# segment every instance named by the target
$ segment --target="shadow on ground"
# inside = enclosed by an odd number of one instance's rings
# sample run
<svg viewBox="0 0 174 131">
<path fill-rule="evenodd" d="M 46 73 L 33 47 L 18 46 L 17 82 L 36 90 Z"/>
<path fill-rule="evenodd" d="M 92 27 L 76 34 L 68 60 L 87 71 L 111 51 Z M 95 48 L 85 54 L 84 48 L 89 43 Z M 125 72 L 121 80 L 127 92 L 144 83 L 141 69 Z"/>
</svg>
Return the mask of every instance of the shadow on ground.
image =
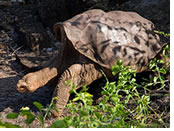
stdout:
<svg viewBox="0 0 174 131">
<path fill-rule="evenodd" d="M 29 93 L 22 94 L 18 93 L 15 87 L 16 87 L 17 81 L 16 77 L 9 77 L 7 78 L 0 78 L 0 84 L 1 82 L 0 91 L 0 112 L 9 107 L 10 108 L 15 112 L 19 112 L 21 107 L 30 107 L 31 110 L 34 111 L 37 109 L 35 107 L 34 109 L 33 103 L 34 101 L 38 101 L 39 102 L 45 106 L 50 103 L 52 94 L 53 88 L 49 87 L 45 86 L 39 89 L 35 92 L 31 94 Z M 51 90 L 49 89 L 51 88 Z"/>
</svg>

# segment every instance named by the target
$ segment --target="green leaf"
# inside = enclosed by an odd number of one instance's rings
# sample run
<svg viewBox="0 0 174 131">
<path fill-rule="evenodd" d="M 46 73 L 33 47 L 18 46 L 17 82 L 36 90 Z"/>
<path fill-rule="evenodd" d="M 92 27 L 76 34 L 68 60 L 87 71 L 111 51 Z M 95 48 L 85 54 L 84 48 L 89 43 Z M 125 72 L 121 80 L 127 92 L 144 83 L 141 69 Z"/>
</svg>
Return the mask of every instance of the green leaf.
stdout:
<svg viewBox="0 0 174 131">
<path fill-rule="evenodd" d="M 35 116 L 33 114 L 29 114 L 27 117 L 28 118 L 24 121 L 28 124 L 26 125 L 30 125 L 35 119 Z"/>
<path fill-rule="evenodd" d="M 162 60 L 160 59 L 156 61 L 158 62 L 156 63 L 162 64 L 166 63 Z"/>
<path fill-rule="evenodd" d="M 158 77 L 154 77 L 153 82 L 156 83 L 158 79 Z"/>
<path fill-rule="evenodd" d="M 28 110 L 23 110 L 19 113 L 24 116 L 25 115 L 27 115 L 31 112 Z"/>
<path fill-rule="evenodd" d="M 68 92 L 71 94 L 75 92 L 75 89 L 73 89 Z"/>
<path fill-rule="evenodd" d="M 43 124 L 44 124 L 44 119 L 42 115 L 40 114 L 38 114 L 39 121 Z"/>
<path fill-rule="evenodd" d="M 108 92 L 107 91 L 103 91 L 102 90 L 101 95 L 107 95 Z"/>
<path fill-rule="evenodd" d="M 87 92 L 89 88 L 88 89 L 87 85 L 82 86 L 82 89 L 79 91 L 82 92 Z"/>
<path fill-rule="evenodd" d="M 122 59 L 121 61 L 120 59 L 117 63 L 118 65 L 122 65 L 123 63 Z"/>
<path fill-rule="evenodd" d="M 43 109 L 43 105 L 38 102 L 33 102 L 34 105 L 41 111 Z"/>
<path fill-rule="evenodd" d="M 6 118 L 9 119 L 14 119 L 18 118 L 19 115 L 16 113 L 11 113 L 7 114 Z"/>
<path fill-rule="evenodd" d="M 89 94 L 91 93 L 85 92 L 84 93 L 85 97 L 93 97 L 93 95 Z"/>
<path fill-rule="evenodd" d="M 129 90 L 123 89 L 123 93 L 124 92 L 127 94 L 129 94 Z"/>
<path fill-rule="evenodd" d="M 166 33 L 162 31 L 160 31 L 154 30 L 155 33 L 163 35 L 165 37 L 169 37 L 170 35 L 170 33 Z"/>
<path fill-rule="evenodd" d="M 161 68 L 160 71 L 160 73 L 165 74 L 166 74 L 166 70 L 163 68 Z"/>
<path fill-rule="evenodd" d="M 126 98 L 125 103 L 126 104 L 128 104 L 129 101 L 132 96 L 130 93 Z"/>
<path fill-rule="evenodd" d="M 4 123 L 3 125 L 0 125 L 0 128 L 22 128 L 18 125 L 14 125 L 10 123 L 6 123 L 8 122 Z"/>
<path fill-rule="evenodd" d="M 156 66 L 156 58 L 155 58 L 150 62 L 149 67 L 151 69 Z"/>
<path fill-rule="evenodd" d="M 118 65 L 114 65 L 112 68 L 112 74 L 115 75 L 120 71 L 120 69 Z"/>
<path fill-rule="evenodd" d="M 111 97 L 111 98 L 113 102 L 117 103 L 121 100 L 117 97 Z"/>
<path fill-rule="evenodd" d="M 99 119 L 102 118 L 102 114 L 98 112 L 95 112 L 95 116 Z"/>
<path fill-rule="evenodd" d="M 58 111 L 55 104 L 53 103 L 51 110 L 55 110 L 57 113 Z"/>
<path fill-rule="evenodd" d="M 76 97 L 71 101 L 75 102 L 76 101 L 81 100 L 81 97 L 79 96 L 77 97 Z"/>
<path fill-rule="evenodd" d="M 66 124 L 64 120 L 56 120 L 55 123 L 54 121 L 50 127 L 51 128 L 67 128 Z"/>
<path fill-rule="evenodd" d="M 82 111 L 81 109 L 80 114 L 81 117 L 88 116 L 88 112 L 86 111 Z"/>
<path fill-rule="evenodd" d="M 7 122 L 4 123 L 0 121 L 0 128 L 21 128 L 19 125 L 15 125 Z"/>
<path fill-rule="evenodd" d="M 26 119 L 25 121 L 28 126 L 35 120 L 35 116 L 28 110 L 24 110 L 20 112 L 22 116 L 23 115 Z"/>
</svg>

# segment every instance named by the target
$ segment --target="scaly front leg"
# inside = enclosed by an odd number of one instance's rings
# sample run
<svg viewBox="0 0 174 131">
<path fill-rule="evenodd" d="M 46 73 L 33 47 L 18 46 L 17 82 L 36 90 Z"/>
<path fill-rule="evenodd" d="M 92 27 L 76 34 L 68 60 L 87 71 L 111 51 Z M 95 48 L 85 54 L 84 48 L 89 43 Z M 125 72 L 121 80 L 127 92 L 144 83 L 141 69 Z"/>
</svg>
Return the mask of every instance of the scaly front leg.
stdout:
<svg viewBox="0 0 174 131">
<path fill-rule="evenodd" d="M 61 52 L 58 53 L 60 54 L 54 55 L 44 66 L 43 64 L 43 69 L 40 70 L 35 72 L 29 73 L 22 78 L 22 79 L 18 81 L 17 85 L 17 89 L 20 93 L 29 92 L 34 92 L 34 91 L 48 83 L 48 82 L 57 76 L 60 71 L 59 67 L 61 62 Z"/>
</svg>

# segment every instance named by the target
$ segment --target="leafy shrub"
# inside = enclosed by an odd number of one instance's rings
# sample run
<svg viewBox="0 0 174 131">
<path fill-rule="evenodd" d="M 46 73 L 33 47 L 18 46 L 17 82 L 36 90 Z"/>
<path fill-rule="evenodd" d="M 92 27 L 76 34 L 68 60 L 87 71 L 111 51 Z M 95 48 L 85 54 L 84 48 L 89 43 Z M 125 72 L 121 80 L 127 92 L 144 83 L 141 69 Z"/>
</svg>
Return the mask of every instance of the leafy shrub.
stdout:
<svg viewBox="0 0 174 131">
<path fill-rule="evenodd" d="M 166 89 L 166 83 L 170 82 L 166 78 L 166 74 L 170 74 L 170 61 L 168 61 L 170 54 L 170 48 L 167 44 L 162 51 L 163 59 L 159 59 L 155 58 L 150 62 L 149 69 L 154 73 L 154 77 L 150 79 L 145 79 L 141 83 L 137 82 L 135 70 L 127 66 L 123 66 L 122 61 L 118 61 L 118 63 L 112 67 L 112 73 L 117 77 L 117 81 L 111 82 L 105 77 L 107 81 L 101 92 L 102 96 L 97 104 L 94 104 L 93 95 L 87 92 L 89 87 L 83 86 L 81 91 L 77 92 L 73 86 L 70 93 L 75 93 L 75 98 L 68 103 L 66 107 L 71 113 L 71 115 L 67 116 L 52 123 L 51 128 L 66 127 L 73 127 L 80 128 L 84 127 L 88 128 L 103 127 L 111 127 L 109 128 L 118 127 L 116 128 L 123 127 L 169 127 L 169 125 L 165 122 L 163 117 L 162 117 L 165 113 L 165 111 L 159 114 L 150 106 L 152 93 L 151 89 L 156 88 L 157 91 L 162 91 Z M 36 102 L 32 103 L 39 109 L 39 114 L 34 114 L 27 108 L 22 108 L 20 115 L 24 115 L 26 119 L 26 123 L 30 128 L 30 124 L 35 120 L 39 120 L 41 127 L 45 127 L 45 120 L 48 115 L 52 109 L 56 109 L 53 101 L 57 98 L 53 98 L 51 104 L 45 109 L 40 103 Z M 9 123 L 3 123 L 0 118 L 0 127 L 20 127 L 17 125 L 13 125 Z M 11 113 L 7 115 L 7 118 L 12 119 L 16 119 L 19 115 L 15 113 Z M 157 117 L 156 122 L 149 123 L 149 120 L 153 118 L 149 115 L 153 113 Z M 170 35 L 165 33 L 156 31 L 156 33 L 164 34 L 167 38 Z M 69 81 L 67 84 L 71 85 Z M 103 73 L 104 77 L 106 75 Z"/>
</svg>

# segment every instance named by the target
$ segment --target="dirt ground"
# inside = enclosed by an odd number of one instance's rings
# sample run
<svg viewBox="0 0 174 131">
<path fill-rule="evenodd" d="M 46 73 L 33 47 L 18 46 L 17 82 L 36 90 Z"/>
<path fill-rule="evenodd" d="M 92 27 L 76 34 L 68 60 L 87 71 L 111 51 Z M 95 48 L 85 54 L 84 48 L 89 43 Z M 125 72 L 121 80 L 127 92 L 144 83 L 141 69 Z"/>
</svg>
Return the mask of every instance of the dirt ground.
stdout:
<svg viewBox="0 0 174 131">
<path fill-rule="evenodd" d="M 50 104 L 52 98 L 52 94 L 54 90 L 54 87 L 47 85 L 41 88 L 40 88 L 35 92 L 31 94 L 28 93 L 24 94 L 19 93 L 16 89 L 16 85 L 19 79 L 23 77 L 27 72 L 27 70 L 18 60 L 14 52 L 7 46 L 1 46 L 0 51 L 0 91 L 0 119 L 4 121 L 2 122 L 7 122 L 24 127 L 28 127 L 25 122 L 25 118 L 23 116 L 19 116 L 17 119 L 11 120 L 6 118 L 6 114 L 13 112 L 19 113 L 21 108 L 24 107 L 29 107 L 33 113 L 37 114 L 39 112 L 33 104 L 36 101 L 40 103 L 45 107 L 49 104 Z M 57 50 L 45 51 L 44 51 L 39 55 L 36 53 L 31 52 L 24 49 L 24 50 L 20 49 L 22 50 L 18 50 L 16 54 L 19 56 L 23 63 L 30 67 L 39 66 L 45 63 L 48 59 L 52 57 L 53 54 L 57 53 Z M 92 84 L 95 86 L 92 90 L 88 90 L 91 92 L 89 93 L 95 94 L 95 98 L 93 99 L 97 99 L 100 95 L 100 89 L 95 90 L 97 89 L 96 85 L 101 87 L 103 83 L 104 85 L 104 80 L 99 80 L 99 85 L 97 81 Z M 45 124 L 47 128 L 51 123 L 57 119 L 52 116 L 50 116 L 46 119 Z M 40 122 L 35 120 L 30 126 L 35 128 L 40 127 Z M 62 117 L 67 116 L 69 113 L 67 109 L 65 109 L 62 115 Z"/>
<path fill-rule="evenodd" d="M 22 127 L 28 127 L 25 123 L 25 119 L 21 116 L 14 120 L 10 120 L 6 118 L 7 113 L 15 112 L 19 113 L 22 107 L 29 107 L 33 113 L 37 113 L 39 111 L 34 107 L 33 102 L 36 101 L 40 103 L 45 106 L 49 104 L 52 98 L 52 93 L 55 87 L 45 86 L 39 89 L 35 92 L 31 94 L 22 94 L 18 93 L 16 89 L 16 85 L 19 79 L 23 77 L 27 72 L 26 68 L 22 66 L 16 58 L 16 53 L 20 57 L 25 64 L 30 67 L 42 65 L 54 54 L 58 51 L 58 46 L 54 41 L 53 35 L 50 30 L 43 26 L 38 15 L 37 9 L 37 5 L 34 3 L 27 4 L 19 3 L 11 3 L 10 0 L 6 1 L 7 0 L 0 0 L 0 119 L 4 122 L 9 122 L 13 124 L 16 124 Z M 50 125 L 56 118 L 51 117 L 45 121 L 46 127 Z M 34 121 L 31 125 L 31 127 L 40 127 L 39 121 Z M 42 46 L 41 52 L 38 52 L 38 45 Z M 66 109 L 62 116 L 66 115 L 67 113 Z M 31 50 L 35 50 L 36 49 L 35 53 Z"/>
<path fill-rule="evenodd" d="M 16 58 L 14 51 L 12 51 L 7 47 L 5 46 L 0 48 L 0 91 L 0 119 L 4 122 L 9 122 L 13 124 L 19 125 L 22 127 L 28 127 L 25 122 L 25 118 L 23 116 L 19 116 L 17 119 L 11 120 L 6 118 L 6 114 L 13 112 L 19 113 L 21 108 L 24 107 L 29 107 L 33 113 L 37 114 L 38 110 L 34 107 L 33 102 L 37 101 L 39 102 L 46 107 L 50 102 L 51 100 L 54 87 L 53 87 L 47 85 L 39 89 L 35 92 L 31 94 L 25 93 L 27 94 L 20 94 L 16 89 L 16 85 L 18 81 L 23 75 L 27 73 L 27 71 L 19 62 Z M 166 117 L 165 121 L 166 123 L 170 123 L 170 96 L 166 94 L 170 93 L 169 89 L 170 87 L 169 83 L 168 83 L 166 92 L 156 92 L 156 90 L 152 91 L 152 95 L 151 100 L 152 101 L 151 106 L 157 113 L 168 112 L 162 117 Z M 26 64 L 32 66 L 37 66 L 41 65 L 47 61 L 56 51 L 53 51 L 45 52 L 40 55 L 34 54 L 36 53 L 29 52 L 26 50 L 21 50 L 17 51 L 18 56 L 23 57 L 25 61 Z M 90 86 L 91 87 L 89 91 L 90 93 L 94 95 L 95 102 L 100 96 L 100 94 L 101 88 L 97 88 L 100 87 L 104 86 L 104 80 L 99 80 L 99 82 L 97 81 L 93 83 L 94 84 Z M 45 122 L 45 126 L 48 127 L 52 122 L 56 120 L 57 119 L 51 116 L 47 118 Z M 31 125 L 30 127 L 37 128 L 41 127 L 39 122 L 35 120 Z M 67 116 L 69 112 L 65 109 L 63 113 L 62 117 Z M 155 114 L 151 113 L 152 119 L 149 121 L 157 119 Z M 144 74 L 138 74 L 142 76 Z M 92 86 L 94 86 L 94 88 Z"/>
<path fill-rule="evenodd" d="M 17 124 L 23 127 L 26 127 L 25 121 L 23 117 L 22 116 L 15 120 L 10 120 L 6 119 L 6 115 L 11 112 L 19 112 L 21 107 L 26 107 L 26 106 L 31 108 L 31 110 L 35 112 L 36 110 L 33 105 L 32 103 L 35 101 L 37 101 L 44 105 L 45 106 L 50 103 L 51 99 L 52 93 L 50 90 L 51 87 L 48 88 L 47 86 L 43 87 L 32 94 L 21 94 L 17 92 L 16 87 L 17 82 L 26 72 L 26 70 L 21 66 L 19 62 L 16 61 L 16 58 L 14 53 L 8 50 L 8 47 L 4 47 L 3 49 L 1 46 L 0 51 L 0 91 L 0 111 L 1 119 L 5 122 L 10 122 L 14 124 Z M 38 61 L 37 62 L 41 64 L 45 60 L 47 60 L 49 55 L 45 56 L 45 59 L 42 54 L 42 57 L 38 57 Z M 25 56 L 32 58 L 35 55 L 32 53 L 25 53 Z M 33 127 L 38 127 L 39 122 L 35 122 L 30 126 Z M 52 122 L 49 119 L 48 123 Z M 35 59 L 36 61 L 36 56 Z"/>
</svg>

